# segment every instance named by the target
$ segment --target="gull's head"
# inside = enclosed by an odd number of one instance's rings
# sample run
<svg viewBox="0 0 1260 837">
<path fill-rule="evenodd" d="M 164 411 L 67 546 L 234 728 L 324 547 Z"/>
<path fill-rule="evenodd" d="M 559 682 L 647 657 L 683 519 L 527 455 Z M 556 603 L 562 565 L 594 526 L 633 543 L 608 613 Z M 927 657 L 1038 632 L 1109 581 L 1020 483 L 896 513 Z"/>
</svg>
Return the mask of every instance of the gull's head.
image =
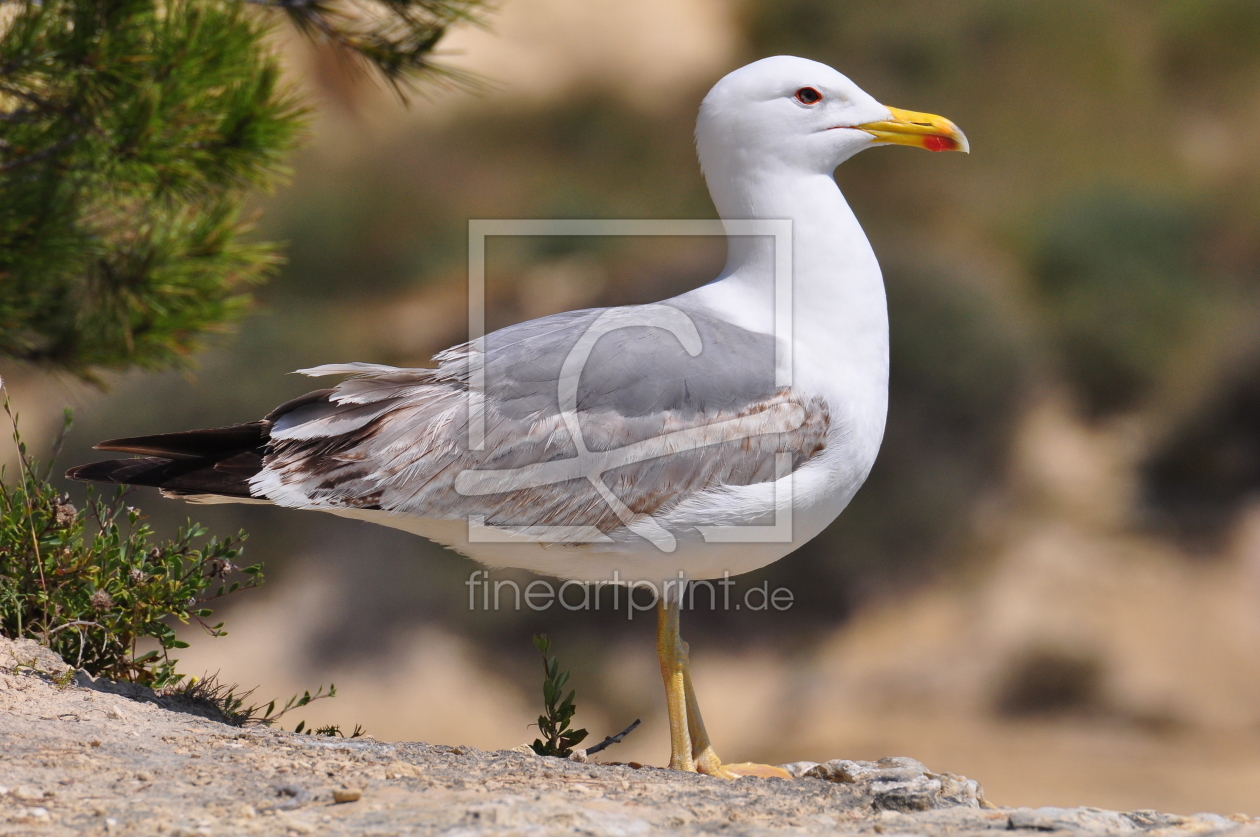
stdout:
<svg viewBox="0 0 1260 837">
<path fill-rule="evenodd" d="M 765 58 L 729 73 L 712 88 L 701 105 L 696 132 L 697 149 L 706 175 L 719 168 L 730 174 L 757 168 L 830 173 L 842 162 L 866 147 L 889 144 L 910 145 L 934 151 L 969 151 L 967 139 L 959 128 L 943 117 L 886 107 L 833 68 L 818 62 L 791 56 Z"/>
</svg>

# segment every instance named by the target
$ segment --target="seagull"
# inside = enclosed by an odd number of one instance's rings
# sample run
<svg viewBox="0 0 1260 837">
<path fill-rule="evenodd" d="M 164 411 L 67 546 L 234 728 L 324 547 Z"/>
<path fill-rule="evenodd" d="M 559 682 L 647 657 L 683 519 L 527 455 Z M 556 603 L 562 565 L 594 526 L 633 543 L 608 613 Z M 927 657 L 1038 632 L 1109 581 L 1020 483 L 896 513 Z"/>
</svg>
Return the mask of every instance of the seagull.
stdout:
<svg viewBox="0 0 1260 837">
<path fill-rule="evenodd" d="M 195 502 L 260 502 L 365 520 L 415 533 L 493 567 L 514 567 L 581 583 L 649 584 L 657 592 L 657 648 L 667 701 L 671 743 L 670 768 L 728 778 L 749 775 L 791 777 L 779 767 L 721 762 L 706 732 L 690 675 L 689 648 L 678 631 L 685 586 L 751 571 L 784 557 L 820 533 L 848 504 L 874 465 L 883 435 L 888 401 L 889 331 L 884 285 L 875 253 L 833 178 L 838 165 L 869 146 L 904 145 L 935 151 L 969 151 L 966 135 L 944 117 L 886 107 L 828 65 L 797 57 L 777 56 L 757 61 L 723 76 L 701 102 L 694 138 L 703 175 L 728 234 L 747 221 L 774 221 L 788 236 L 729 234 L 726 267 L 710 284 L 650 305 L 571 311 L 513 325 L 435 355 L 436 368 L 401 368 L 363 363 L 332 364 L 298 371 L 308 376 L 342 376 L 341 382 L 282 404 L 261 420 L 225 427 L 105 441 L 95 447 L 138 456 L 80 465 L 67 473 L 73 479 L 159 487 L 165 495 Z"/>
</svg>

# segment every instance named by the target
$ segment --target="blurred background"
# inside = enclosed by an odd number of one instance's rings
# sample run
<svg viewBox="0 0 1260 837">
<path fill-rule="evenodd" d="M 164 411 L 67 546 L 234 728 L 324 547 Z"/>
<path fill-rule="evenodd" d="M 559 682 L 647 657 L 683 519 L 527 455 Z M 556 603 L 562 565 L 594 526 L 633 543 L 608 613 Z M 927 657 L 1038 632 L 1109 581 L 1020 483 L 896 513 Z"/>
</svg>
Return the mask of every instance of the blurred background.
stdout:
<svg viewBox="0 0 1260 837">
<path fill-rule="evenodd" d="M 282 33 L 292 77 L 319 109 L 308 145 L 294 160 L 291 185 L 258 200 L 260 238 L 288 241 L 288 266 L 258 294 L 257 312 L 186 374 L 113 376 L 106 392 L 23 368 L 2 368 L 33 448 L 45 446 L 66 404 L 79 419 L 60 464 L 86 462 L 99 439 L 251 420 L 312 386 L 289 370 L 339 360 L 426 366 L 432 353 L 464 339 L 468 218 L 714 218 L 694 156 L 692 132 L 699 99 L 723 73 L 768 54 L 800 54 L 835 66 L 884 103 L 951 117 L 973 141 L 970 157 L 878 148 L 846 163 L 836 175 L 884 265 L 892 326 L 892 393 L 887 435 L 872 477 L 839 521 L 803 550 L 743 581 L 792 589 L 791 610 L 687 614 L 697 688 L 717 750 L 728 761 L 907 757 L 981 781 L 994 803 L 1260 813 L 1260 155 L 1260 5 L 1251 0 L 1061 0 L 1052 4 L 998 0 L 763 0 L 505 0 L 484 29 L 463 28 L 445 41 L 446 60 L 489 81 L 483 93 L 432 91 L 406 105 L 372 81 Z M 597 740 L 641 716 L 645 724 L 606 757 L 663 764 L 669 746 L 651 619 L 615 613 L 468 611 L 470 561 L 402 533 L 328 516 L 248 506 L 191 507 L 143 492 L 137 502 L 164 533 L 190 515 L 219 532 L 248 530 L 247 559 L 264 562 L 269 583 L 223 611 L 231 636 L 215 640 L 189 632 L 182 671 L 213 671 L 269 700 L 335 680 L 339 697 L 310 706 L 307 723 L 363 724 L 375 738 L 508 748 L 533 739 L 542 678 L 530 634 L 546 630 L 578 693 L 578 721 Z M 709 281 L 725 258 L 721 240 L 493 239 L 488 250 L 489 327 L 577 307 L 654 301 Z"/>
</svg>

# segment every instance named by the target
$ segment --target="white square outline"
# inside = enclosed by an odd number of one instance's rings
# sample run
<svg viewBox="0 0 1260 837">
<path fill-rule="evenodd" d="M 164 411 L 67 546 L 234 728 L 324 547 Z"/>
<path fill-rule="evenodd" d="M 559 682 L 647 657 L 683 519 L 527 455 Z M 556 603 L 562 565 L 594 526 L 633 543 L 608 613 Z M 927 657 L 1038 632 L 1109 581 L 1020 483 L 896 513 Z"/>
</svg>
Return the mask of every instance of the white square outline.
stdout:
<svg viewBox="0 0 1260 837">
<path fill-rule="evenodd" d="M 776 371 L 776 388 L 791 388 L 793 363 L 792 258 L 792 219 L 656 220 L 622 219 L 470 219 L 468 229 L 468 340 L 473 350 L 469 354 L 469 450 L 484 450 L 485 434 L 484 418 L 485 260 L 485 241 L 488 236 L 771 236 L 775 243 L 774 276 Z M 775 522 L 769 525 L 696 526 L 707 543 L 789 543 L 792 539 L 792 510 L 793 480 L 791 470 L 791 454 L 776 454 Z M 560 540 L 531 530 L 544 530 L 558 535 L 562 529 L 588 529 L 592 527 L 526 527 L 527 531 L 485 525 L 483 515 L 472 515 L 469 519 L 468 542 L 549 542 Z M 569 542 L 609 542 L 607 535 L 573 532 L 563 539 Z M 778 483 L 786 490 L 779 496 Z"/>
</svg>

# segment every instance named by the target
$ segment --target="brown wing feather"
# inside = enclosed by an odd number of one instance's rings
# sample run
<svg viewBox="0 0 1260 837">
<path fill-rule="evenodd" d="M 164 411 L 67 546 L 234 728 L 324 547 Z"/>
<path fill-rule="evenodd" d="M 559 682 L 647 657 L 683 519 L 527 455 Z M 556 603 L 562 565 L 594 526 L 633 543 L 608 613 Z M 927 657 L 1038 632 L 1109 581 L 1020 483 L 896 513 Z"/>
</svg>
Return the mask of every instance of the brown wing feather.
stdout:
<svg viewBox="0 0 1260 837">
<path fill-rule="evenodd" d="M 509 527 L 539 525 L 594 526 L 607 533 L 622 524 L 616 513 L 585 477 L 495 493 L 461 494 L 456 483 L 463 472 L 511 470 L 575 457 L 577 450 L 562 417 L 556 414 L 517 418 L 501 414 L 492 400 L 486 403 L 485 450 L 468 450 L 467 392 L 416 369 L 408 380 L 376 381 L 371 404 L 338 404 L 337 395 L 305 413 L 297 412 L 276 428 L 262 471 L 254 481 L 255 491 L 282 505 L 304 508 L 378 508 L 414 515 L 447 519 L 483 515 L 487 524 Z M 764 420 L 764 431 L 660 455 L 607 470 L 604 483 L 635 514 L 657 514 L 703 491 L 776 480 L 776 454 L 790 454 L 793 471 L 824 449 L 832 419 L 827 402 L 784 390 L 736 409 L 689 415 L 667 409 L 647 416 L 624 416 L 612 411 L 579 414 L 585 443 L 590 451 L 612 451 L 642 442 L 744 419 L 753 425 Z M 802 419 L 787 430 L 771 418 L 793 410 Z"/>
</svg>

